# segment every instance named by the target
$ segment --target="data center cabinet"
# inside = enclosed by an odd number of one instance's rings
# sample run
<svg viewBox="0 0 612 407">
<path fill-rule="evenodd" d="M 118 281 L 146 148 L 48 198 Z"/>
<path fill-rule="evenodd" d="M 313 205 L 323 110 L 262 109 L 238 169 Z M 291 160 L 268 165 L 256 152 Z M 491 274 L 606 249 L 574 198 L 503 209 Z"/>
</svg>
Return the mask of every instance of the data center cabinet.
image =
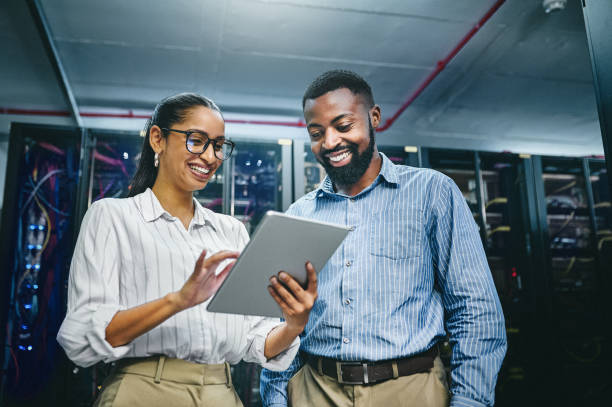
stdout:
<svg viewBox="0 0 612 407">
<path fill-rule="evenodd" d="M 67 362 L 55 339 L 65 312 L 66 297 L 65 293 L 69 264 L 74 243 L 75 214 L 78 210 L 78 201 L 81 158 L 82 132 L 73 128 L 50 128 L 33 125 L 12 125 L 2 219 L 1 245 L 2 271 L 2 341 L 2 404 L 9 406 L 60 405 L 63 401 L 62 373 L 67 367 Z"/>
<path fill-rule="evenodd" d="M 561 389 L 557 392 L 560 402 L 569 405 L 584 403 L 598 404 L 605 399 L 609 364 L 605 361 L 610 357 L 609 313 L 603 311 L 610 306 L 606 302 L 609 277 L 612 267 L 610 260 L 611 245 L 610 198 L 605 167 L 602 159 L 542 157 L 541 161 L 543 200 L 539 203 L 546 218 L 541 218 L 541 227 L 543 231 L 548 283 L 542 291 L 550 296 L 551 309 L 548 314 L 550 330 L 550 357 L 553 368 L 554 387 Z"/>
</svg>

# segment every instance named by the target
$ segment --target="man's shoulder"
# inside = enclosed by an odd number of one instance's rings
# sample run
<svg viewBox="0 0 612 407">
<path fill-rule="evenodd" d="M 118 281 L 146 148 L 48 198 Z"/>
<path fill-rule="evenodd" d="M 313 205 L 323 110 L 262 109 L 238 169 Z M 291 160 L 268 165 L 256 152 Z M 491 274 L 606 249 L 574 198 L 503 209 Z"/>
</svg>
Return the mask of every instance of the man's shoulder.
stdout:
<svg viewBox="0 0 612 407">
<path fill-rule="evenodd" d="M 396 164 L 394 167 L 401 184 L 402 183 L 415 180 L 429 184 L 434 183 L 442 182 L 449 177 L 444 174 L 434 169 L 426 168 L 415 167 L 404 165 L 400 165 Z"/>
<path fill-rule="evenodd" d="M 297 216 L 304 216 L 304 212 L 311 212 L 307 209 L 315 207 L 313 204 L 321 189 L 316 189 L 312 191 L 299 198 L 293 203 L 289 207 L 286 212 L 287 214 Z"/>
<path fill-rule="evenodd" d="M 316 189 L 308 193 L 297 199 L 292 205 L 293 206 L 299 206 L 311 204 L 311 203 L 317 196 L 317 195 L 320 191 L 320 189 Z"/>
</svg>

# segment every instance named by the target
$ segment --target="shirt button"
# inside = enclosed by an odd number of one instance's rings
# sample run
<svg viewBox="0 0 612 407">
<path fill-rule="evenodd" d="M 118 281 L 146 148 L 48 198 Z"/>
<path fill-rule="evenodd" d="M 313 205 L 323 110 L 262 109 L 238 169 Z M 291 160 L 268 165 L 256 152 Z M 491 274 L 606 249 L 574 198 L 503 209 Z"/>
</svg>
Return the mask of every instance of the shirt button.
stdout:
<svg viewBox="0 0 612 407">
<path fill-rule="evenodd" d="M 351 262 L 350 260 L 345 263 L 346 267 L 350 267 L 352 263 Z"/>
<path fill-rule="evenodd" d="M 349 305 L 351 302 L 351 300 L 347 298 L 347 299 L 344 300 L 345 305 Z"/>
<path fill-rule="evenodd" d="M 347 337 L 343 338 L 343 342 L 346 344 L 348 344 L 350 342 L 349 338 L 345 338 Z"/>
</svg>

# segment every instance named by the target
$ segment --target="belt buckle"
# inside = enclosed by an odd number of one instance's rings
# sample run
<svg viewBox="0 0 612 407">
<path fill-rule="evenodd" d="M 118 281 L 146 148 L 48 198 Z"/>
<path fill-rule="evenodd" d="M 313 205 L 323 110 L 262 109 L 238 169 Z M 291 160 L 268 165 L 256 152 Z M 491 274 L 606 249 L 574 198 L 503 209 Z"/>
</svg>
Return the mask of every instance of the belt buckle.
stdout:
<svg viewBox="0 0 612 407">
<path fill-rule="evenodd" d="M 364 384 L 368 384 L 369 382 L 368 371 L 368 367 L 367 363 L 355 362 L 336 362 L 337 380 L 339 384 L 359 385 Z M 348 381 L 344 380 L 342 373 L 342 369 L 343 365 L 348 366 L 362 366 L 363 372 L 362 380 L 358 381 Z"/>
</svg>

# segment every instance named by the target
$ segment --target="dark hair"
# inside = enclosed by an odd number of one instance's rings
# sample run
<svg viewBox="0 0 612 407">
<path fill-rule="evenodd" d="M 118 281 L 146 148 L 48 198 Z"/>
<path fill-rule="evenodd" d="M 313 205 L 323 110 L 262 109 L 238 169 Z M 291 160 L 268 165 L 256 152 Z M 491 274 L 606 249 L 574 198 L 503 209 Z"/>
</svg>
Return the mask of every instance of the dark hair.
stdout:
<svg viewBox="0 0 612 407">
<path fill-rule="evenodd" d="M 221 113 L 219 107 L 211 100 L 203 96 L 192 93 L 181 93 L 176 95 L 164 98 L 156 107 L 151 117 L 147 122 L 143 131 L 144 137 L 142 150 L 137 170 L 132 180 L 128 197 L 134 196 L 143 192 L 154 185 L 155 180 L 157 176 L 158 168 L 154 166 L 154 152 L 149 141 L 150 131 L 152 126 L 156 125 L 161 128 L 170 128 L 174 124 L 180 122 L 186 118 L 188 110 L 198 106 L 202 106 Z M 168 137 L 166 133 L 162 131 L 163 137 Z"/>
<path fill-rule="evenodd" d="M 344 70 L 332 70 L 324 73 L 319 76 L 309 85 L 304 94 L 302 101 L 302 107 L 304 108 L 307 99 L 314 99 L 328 92 L 342 88 L 346 88 L 356 95 L 362 95 L 369 107 L 374 106 L 374 100 L 371 88 L 367 82 L 360 76 L 352 71 Z"/>
</svg>

